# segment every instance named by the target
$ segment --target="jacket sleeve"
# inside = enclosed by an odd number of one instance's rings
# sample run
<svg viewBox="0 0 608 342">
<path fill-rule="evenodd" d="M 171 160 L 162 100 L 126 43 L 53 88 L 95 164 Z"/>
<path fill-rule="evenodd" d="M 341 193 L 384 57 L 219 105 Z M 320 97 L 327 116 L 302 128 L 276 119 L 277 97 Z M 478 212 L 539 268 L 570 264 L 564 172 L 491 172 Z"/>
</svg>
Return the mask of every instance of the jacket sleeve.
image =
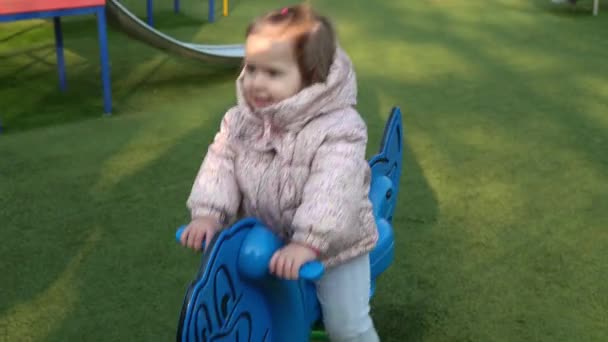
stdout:
<svg viewBox="0 0 608 342">
<path fill-rule="evenodd" d="M 215 136 L 214 140 L 210 146 L 195 179 L 191 192 L 187 201 L 187 206 L 190 210 L 192 219 L 205 216 L 216 218 L 221 224 L 225 225 L 235 217 L 238 211 L 241 199 L 241 195 L 234 172 L 235 152 L 231 142 L 237 111 L 233 108 L 227 112 L 222 121 L 219 132 Z"/>
<path fill-rule="evenodd" d="M 294 231 L 292 241 L 306 245 L 316 250 L 321 257 L 338 251 L 327 251 L 335 245 L 342 245 L 361 222 L 361 216 L 362 201 L 368 200 L 370 175 L 369 164 L 365 158 L 367 139 L 367 129 L 361 119 L 354 124 L 343 125 L 339 124 L 332 128 L 325 138 L 313 157 L 310 174 L 303 190 L 302 201 L 295 214 L 292 224 Z"/>
</svg>

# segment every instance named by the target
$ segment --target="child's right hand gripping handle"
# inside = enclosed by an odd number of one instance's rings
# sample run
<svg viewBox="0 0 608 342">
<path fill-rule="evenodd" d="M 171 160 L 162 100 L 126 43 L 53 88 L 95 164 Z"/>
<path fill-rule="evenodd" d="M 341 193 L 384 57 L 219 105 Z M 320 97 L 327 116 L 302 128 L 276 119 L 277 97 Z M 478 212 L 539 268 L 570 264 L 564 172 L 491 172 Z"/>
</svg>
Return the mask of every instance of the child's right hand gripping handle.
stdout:
<svg viewBox="0 0 608 342">
<path fill-rule="evenodd" d="M 239 260 L 240 271 L 248 277 L 254 279 L 261 279 L 268 274 L 268 265 L 273 254 L 280 248 L 281 244 L 279 238 L 267 229 L 259 225 L 257 225 L 251 229 L 242 247 Z M 312 261 L 305 264 L 300 268 L 299 275 L 302 279 L 313 281 L 320 279 L 324 272 L 324 268 L 323 264 L 317 261 Z M 176 232 L 176 241 L 181 243 L 181 236 L 188 225 L 182 225 Z"/>
<path fill-rule="evenodd" d="M 272 257 L 276 251 L 283 247 L 283 243 L 279 237 L 267 228 L 260 224 L 255 224 L 249 231 L 247 236 L 243 242 L 239 254 L 239 267 L 242 274 L 251 279 L 262 279 L 269 274 L 269 265 Z M 299 273 L 300 278 L 312 281 L 320 279 L 324 272 L 324 268 L 323 264 L 317 261 L 310 261 L 301 266 Z"/>
<path fill-rule="evenodd" d="M 179 243 L 181 243 L 181 236 L 186 229 L 187 227 L 187 225 L 182 225 L 177 229 L 175 237 L 176 237 L 176 241 Z M 205 245 L 205 241 L 203 241 L 201 248 L 202 251 L 204 251 Z"/>
</svg>

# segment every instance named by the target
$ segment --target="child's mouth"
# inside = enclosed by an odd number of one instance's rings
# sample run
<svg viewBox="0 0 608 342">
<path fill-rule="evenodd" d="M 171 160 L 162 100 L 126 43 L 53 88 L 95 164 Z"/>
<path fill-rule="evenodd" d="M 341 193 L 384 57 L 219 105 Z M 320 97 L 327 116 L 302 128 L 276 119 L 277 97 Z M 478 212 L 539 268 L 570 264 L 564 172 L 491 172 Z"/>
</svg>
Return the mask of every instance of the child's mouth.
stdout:
<svg viewBox="0 0 608 342">
<path fill-rule="evenodd" d="M 253 97 L 252 99 L 252 103 L 255 108 L 263 108 L 269 106 L 273 103 L 271 99 L 265 98 L 261 98 Z"/>
</svg>

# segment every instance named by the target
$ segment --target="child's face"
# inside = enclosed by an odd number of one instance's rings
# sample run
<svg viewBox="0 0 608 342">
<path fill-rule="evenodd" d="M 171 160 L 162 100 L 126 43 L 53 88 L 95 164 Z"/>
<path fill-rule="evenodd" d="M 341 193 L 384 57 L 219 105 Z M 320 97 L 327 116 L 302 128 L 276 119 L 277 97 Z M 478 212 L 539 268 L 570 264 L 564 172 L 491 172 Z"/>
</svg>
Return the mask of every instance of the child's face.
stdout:
<svg viewBox="0 0 608 342">
<path fill-rule="evenodd" d="M 246 39 L 245 54 L 245 72 L 243 78 L 244 94 L 248 104 L 256 109 L 260 109 L 281 101 L 299 92 L 302 87 L 302 77 L 294 53 L 293 43 L 288 39 L 277 38 L 263 32 L 252 34 Z"/>
</svg>

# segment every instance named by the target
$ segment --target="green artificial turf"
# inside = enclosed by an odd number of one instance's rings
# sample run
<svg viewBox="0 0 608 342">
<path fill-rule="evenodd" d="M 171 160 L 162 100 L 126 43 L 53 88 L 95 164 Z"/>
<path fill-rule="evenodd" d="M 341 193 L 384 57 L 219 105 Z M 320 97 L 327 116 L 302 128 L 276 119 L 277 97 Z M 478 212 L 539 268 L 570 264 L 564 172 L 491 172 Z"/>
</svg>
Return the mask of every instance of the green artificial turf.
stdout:
<svg viewBox="0 0 608 342">
<path fill-rule="evenodd" d="M 608 341 L 608 66 L 608 10 L 591 17 L 591 1 L 582 1 L 575 7 L 553 5 L 549 0 L 353 1 L 312 1 L 336 21 L 342 45 L 355 62 L 359 84 L 359 109 L 369 125 L 369 156 L 376 152 L 388 112 L 394 104 L 402 108 L 406 132 L 403 176 L 395 218 L 396 252 L 394 264 L 381 277 L 372 303 L 373 317 L 383 341 Z M 4 128 L 0 141 L 0 341 L 173 341 L 183 295 L 198 267 L 199 257 L 174 243 L 174 229 L 188 218 L 185 204 L 195 173 L 225 110 L 235 103 L 234 81 L 238 72 L 168 55 L 143 45 L 114 29 L 109 32 L 114 111 L 111 117 L 103 117 L 95 19 L 91 17 L 64 18 L 68 92 L 58 91 L 51 21 L 27 21 L 0 25 L 0 118 Z M 206 3 L 182 1 L 183 13 L 171 13 L 172 1 L 156 1 L 156 27 L 183 40 L 207 43 L 242 43 L 245 26 L 253 16 L 290 1 L 232 1 L 231 16 L 206 24 Z M 142 17 L 145 13 L 142 1 L 122 1 Z"/>
</svg>

